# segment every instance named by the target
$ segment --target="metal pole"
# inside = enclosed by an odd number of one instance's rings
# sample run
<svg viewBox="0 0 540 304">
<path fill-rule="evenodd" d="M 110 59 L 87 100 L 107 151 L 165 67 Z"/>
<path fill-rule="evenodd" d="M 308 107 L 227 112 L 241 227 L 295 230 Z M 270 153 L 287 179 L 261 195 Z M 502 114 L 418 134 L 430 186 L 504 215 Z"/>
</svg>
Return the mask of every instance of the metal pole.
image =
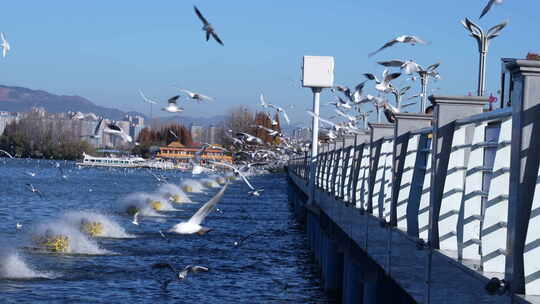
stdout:
<svg viewBox="0 0 540 304">
<path fill-rule="evenodd" d="M 481 44 L 479 52 L 479 76 L 477 94 L 479 96 L 483 96 L 485 91 L 485 73 L 486 67 L 487 47 L 488 41 L 483 37 Z"/>
<path fill-rule="evenodd" d="M 420 74 L 421 86 L 421 105 L 420 112 L 424 114 L 427 107 L 427 100 L 428 102 L 427 95 L 427 91 L 429 76 L 427 73 L 422 73 Z"/>
<path fill-rule="evenodd" d="M 310 194 L 308 204 L 313 204 L 315 191 L 315 181 L 314 183 L 316 163 L 318 151 L 319 120 L 320 94 L 323 88 L 312 88 L 313 96 L 313 113 L 315 114 L 312 120 L 312 132 L 311 157 L 309 166 L 310 172 L 309 184 Z"/>
</svg>

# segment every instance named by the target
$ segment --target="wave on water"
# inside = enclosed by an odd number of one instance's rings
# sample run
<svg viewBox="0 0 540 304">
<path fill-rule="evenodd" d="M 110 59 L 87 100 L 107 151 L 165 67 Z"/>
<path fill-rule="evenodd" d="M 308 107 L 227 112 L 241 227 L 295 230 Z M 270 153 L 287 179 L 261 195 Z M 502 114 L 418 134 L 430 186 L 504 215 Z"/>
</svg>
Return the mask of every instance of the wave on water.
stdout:
<svg viewBox="0 0 540 304">
<path fill-rule="evenodd" d="M 190 179 L 186 179 L 181 182 L 181 189 L 186 192 L 191 193 L 203 193 L 203 191 L 207 189 L 206 188 L 199 180 Z"/>
<path fill-rule="evenodd" d="M 204 178 L 200 179 L 200 183 L 201 182 L 203 186 L 210 188 L 219 188 L 220 186 L 216 179 L 212 178 Z"/>
<path fill-rule="evenodd" d="M 169 200 L 164 197 L 159 195 L 146 193 L 142 192 L 138 192 L 129 194 L 119 200 L 117 208 L 120 213 L 126 213 L 132 216 L 137 212 L 141 215 L 146 216 L 150 216 L 159 217 L 164 215 L 159 214 L 158 211 L 174 211 L 178 210 L 174 208 L 169 201 Z"/>
<path fill-rule="evenodd" d="M 114 254 L 113 252 L 100 248 L 97 242 L 67 222 L 62 220 L 56 220 L 50 222 L 42 223 L 37 225 L 30 230 L 31 235 L 32 247 L 42 250 L 54 253 L 83 254 L 90 255 L 101 255 Z"/>
<path fill-rule="evenodd" d="M 30 268 L 20 255 L 15 250 L 11 249 L 0 253 L 0 278 L 5 279 L 23 279 L 46 278 L 54 278 L 54 274 L 37 271 Z"/>
<path fill-rule="evenodd" d="M 88 211 L 71 211 L 64 214 L 63 220 L 87 234 L 93 237 L 122 238 L 134 238 L 135 236 L 128 234 L 123 227 L 122 227 L 111 218 L 105 215 L 96 212 Z"/>
<path fill-rule="evenodd" d="M 186 203 L 193 203 L 193 202 L 185 192 L 179 187 L 173 184 L 167 183 L 162 185 L 161 185 L 157 192 L 157 194 L 163 197 L 168 198 L 171 202 L 179 204 Z"/>
</svg>

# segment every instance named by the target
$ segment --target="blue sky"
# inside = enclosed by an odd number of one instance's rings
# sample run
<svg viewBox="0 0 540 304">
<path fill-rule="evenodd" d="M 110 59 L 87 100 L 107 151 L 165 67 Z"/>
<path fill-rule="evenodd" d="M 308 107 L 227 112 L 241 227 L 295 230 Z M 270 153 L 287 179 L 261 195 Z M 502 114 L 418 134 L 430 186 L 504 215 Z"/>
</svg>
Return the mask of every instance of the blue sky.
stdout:
<svg viewBox="0 0 540 304">
<path fill-rule="evenodd" d="M 223 113 L 233 106 L 242 104 L 257 107 L 259 93 L 264 92 L 269 102 L 282 105 L 295 104 L 295 109 L 289 112 L 293 121 L 308 121 L 304 110 L 311 105 L 311 91 L 300 87 L 300 63 L 303 55 L 334 55 L 336 64 L 335 75 L 336 83 L 352 86 L 361 81 L 364 72 L 382 73 L 382 69 L 375 61 L 391 59 L 413 59 L 424 66 L 440 61 L 442 80 L 430 86 L 439 89 L 436 94 L 464 95 L 476 89 L 478 56 L 475 42 L 458 22 L 466 16 L 486 29 L 504 20 L 511 21 L 501 36 L 492 41 L 488 61 L 487 92 L 496 92 L 499 86 L 500 57 L 524 57 L 528 51 L 540 52 L 540 0 L 510 0 L 495 8 L 479 22 L 478 17 L 487 0 L 467 0 L 439 1 L 417 0 L 401 1 L 395 0 L 361 1 L 357 0 L 323 1 L 315 0 L 275 1 L 67 1 L 54 1 L 13 1 L 3 4 L 0 31 L 5 32 L 13 50 L 6 59 L 0 59 L 0 83 L 46 90 L 56 94 L 81 95 L 100 105 L 147 112 L 149 108 L 139 98 L 137 91 L 140 87 L 148 95 L 164 101 L 177 93 L 174 86 L 185 87 L 217 98 L 211 105 L 188 104 L 185 115 L 196 116 L 209 116 Z M 397 45 L 371 58 L 366 56 L 389 40 L 403 34 L 414 34 L 431 43 L 426 46 Z M 200 23 L 193 11 L 194 3 L 213 24 L 224 41 L 225 48 L 212 41 L 205 42 Z M 330 101 L 331 96 L 325 91 L 322 102 Z M 411 93 L 417 93 L 417 83 Z"/>
</svg>

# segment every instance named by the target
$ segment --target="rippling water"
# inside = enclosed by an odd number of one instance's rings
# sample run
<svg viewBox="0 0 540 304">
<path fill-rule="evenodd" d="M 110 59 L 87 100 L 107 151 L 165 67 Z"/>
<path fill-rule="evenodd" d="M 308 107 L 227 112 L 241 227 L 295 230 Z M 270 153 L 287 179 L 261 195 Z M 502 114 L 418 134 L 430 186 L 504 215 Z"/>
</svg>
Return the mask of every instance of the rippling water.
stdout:
<svg viewBox="0 0 540 304">
<path fill-rule="evenodd" d="M 169 235 L 169 243 L 159 236 L 158 230 L 164 230 L 189 217 L 218 190 L 208 188 L 204 193 L 188 194 L 194 204 L 173 205 L 176 211 L 163 212 L 151 217 L 141 217 L 139 227 L 131 224 L 132 218 L 119 213 L 122 199 L 135 192 L 155 193 L 161 184 L 146 170 L 77 168 L 73 163 L 59 162 L 65 178 L 52 161 L 0 159 L 0 295 L 2 303 L 70 302 L 79 303 L 195 303 L 328 303 L 332 301 L 324 295 L 302 231 L 293 218 L 286 201 L 286 181 L 282 175 L 264 175 L 251 178 L 253 184 L 265 189 L 260 198 L 248 197 L 246 185 L 238 181 L 232 182 L 218 206 L 222 212 L 212 212 L 202 224 L 214 230 L 203 236 L 191 235 Z M 98 238 L 79 248 L 79 254 L 64 255 L 41 253 L 26 249 L 32 244 L 32 235 L 47 227 L 62 227 L 67 224 L 65 218 L 77 218 L 72 212 L 81 210 L 106 215 L 116 226 L 115 238 Z M 180 268 L 191 263 L 210 267 L 209 273 L 191 274 L 186 281 L 173 282 L 164 290 L 160 281 L 171 278 L 172 273 L 151 268 L 152 263 L 168 262 Z M 185 179 L 193 178 L 190 174 L 177 172 L 158 172 L 167 176 L 170 183 L 178 185 Z M 43 198 L 27 190 L 26 183 L 31 183 L 44 194 Z M 239 248 L 233 243 L 254 232 Z M 17 221 L 23 224 L 21 231 L 16 229 Z M 87 249 L 94 245 L 99 251 Z"/>
</svg>

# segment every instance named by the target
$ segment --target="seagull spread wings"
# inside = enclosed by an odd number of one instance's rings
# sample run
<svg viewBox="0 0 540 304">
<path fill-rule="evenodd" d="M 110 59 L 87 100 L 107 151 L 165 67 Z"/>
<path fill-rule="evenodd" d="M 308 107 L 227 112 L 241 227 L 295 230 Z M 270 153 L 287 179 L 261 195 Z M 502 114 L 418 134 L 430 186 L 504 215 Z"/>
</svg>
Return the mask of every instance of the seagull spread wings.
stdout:
<svg viewBox="0 0 540 304">
<path fill-rule="evenodd" d="M 217 204 L 221 199 L 223 196 L 227 187 L 228 187 L 228 183 L 226 183 L 218 193 L 207 202 L 189 219 L 188 223 L 193 224 L 200 225 L 207 215 L 210 214 Z"/>
<path fill-rule="evenodd" d="M 370 53 L 367 57 L 371 57 L 381 51 L 387 48 L 392 46 L 397 43 L 407 43 L 412 45 L 419 44 L 428 44 L 425 41 L 415 36 L 411 35 L 402 35 L 386 43 L 380 48 L 374 52 Z"/>
<path fill-rule="evenodd" d="M 201 21 L 202 21 L 204 25 L 209 25 L 209 23 L 204 17 L 197 7 L 195 6 L 194 5 L 194 9 L 196 13 L 196 14 Z"/>
</svg>

